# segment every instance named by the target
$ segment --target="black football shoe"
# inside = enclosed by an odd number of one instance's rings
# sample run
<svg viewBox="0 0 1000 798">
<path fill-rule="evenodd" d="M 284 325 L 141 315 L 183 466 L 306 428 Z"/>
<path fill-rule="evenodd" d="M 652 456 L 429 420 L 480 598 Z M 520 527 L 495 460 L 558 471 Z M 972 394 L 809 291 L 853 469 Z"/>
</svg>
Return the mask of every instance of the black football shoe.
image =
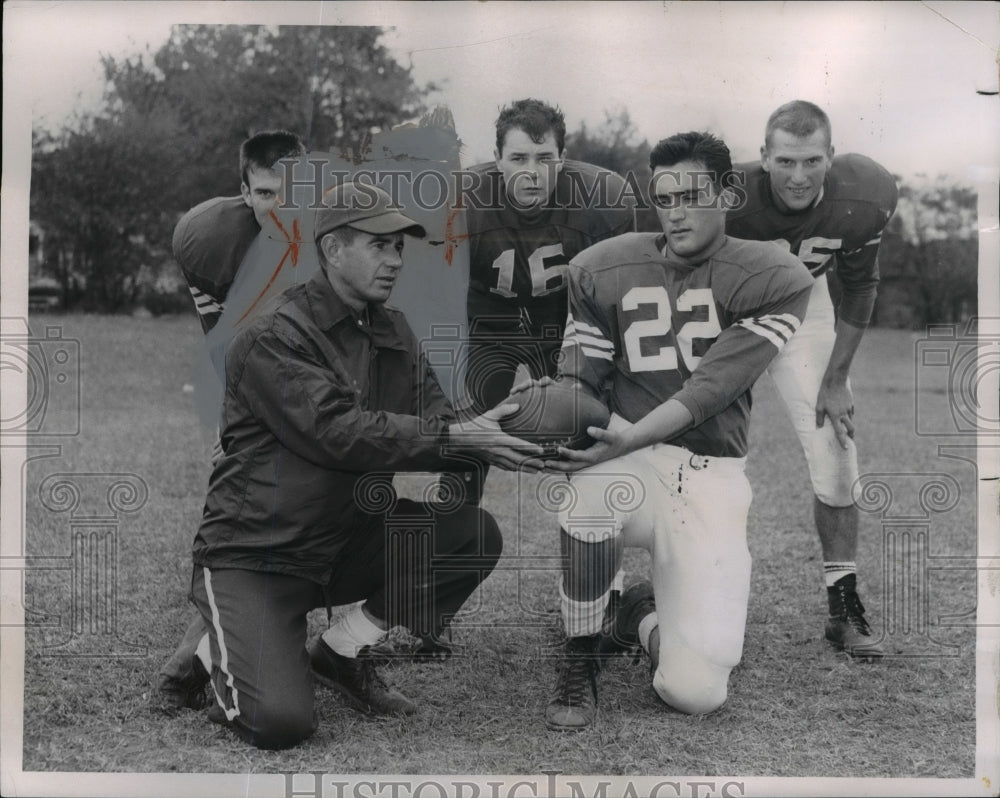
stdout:
<svg viewBox="0 0 1000 798">
<path fill-rule="evenodd" d="M 628 588 L 621 596 L 619 608 L 610 627 L 603 631 L 598 643 L 597 650 L 602 661 L 614 655 L 628 652 L 638 656 L 641 651 L 638 630 L 640 622 L 648 615 L 655 612 L 655 605 L 653 585 L 648 581 L 641 581 Z"/>
<path fill-rule="evenodd" d="M 178 673 L 161 672 L 158 678 L 157 689 L 163 709 L 169 712 L 185 709 L 202 710 L 209 704 L 209 675 L 197 656 L 192 656 L 188 668 Z"/>
<path fill-rule="evenodd" d="M 856 574 L 847 574 L 839 579 L 832 587 L 827 588 L 830 614 L 825 626 L 825 637 L 837 650 L 841 650 L 853 657 L 865 660 L 877 659 L 886 655 L 880 643 L 872 634 L 871 629 L 864 617 L 865 610 L 856 591 Z"/>
<path fill-rule="evenodd" d="M 428 637 L 415 640 L 403 641 L 393 641 L 388 639 L 382 643 L 369 647 L 368 655 L 376 665 L 404 662 L 423 664 L 445 662 L 453 656 L 454 650 L 451 646 L 435 639 Z"/>
<path fill-rule="evenodd" d="M 599 668 L 595 650 L 597 636 L 571 637 L 566 642 L 565 654 L 553 696 L 546 708 L 545 719 L 547 728 L 554 731 L 581 731 L 592 725 L 597 715 L 597 675 Z"/>
<path fill-rule="evenodd" d="M 417 712 L 417 705 L 408 698 L 388 685 L 377 672 L 374 659 L 369 654 L 368 647 L 363 648 L 356 658 L 345 657 L 336 652 L 320 637 L 310 653 L 311 670 L 319 682 L 338 691 L 351 706 L 365 713 L 387 715 L 411 715 Z"/>
</svg>

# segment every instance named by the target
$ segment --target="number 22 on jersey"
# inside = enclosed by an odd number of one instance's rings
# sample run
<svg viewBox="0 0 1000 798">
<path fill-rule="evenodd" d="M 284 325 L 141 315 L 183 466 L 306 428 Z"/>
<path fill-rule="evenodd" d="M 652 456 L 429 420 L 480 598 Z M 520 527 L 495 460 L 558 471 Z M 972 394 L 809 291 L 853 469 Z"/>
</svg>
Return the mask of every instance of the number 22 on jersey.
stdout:
<svg viewBox="0 0 1000 798">
<path fill-rule="evenodd" d="M 662 346 L 656 351 L 643 354 L 641 342 L 645 338 L 662 338 L 672 332 L 672 313 L 668 293 L 662 285 L 631 288 L 621 300 L 621 310 L 625 313 L 634 312 L 644 305 L 655 305 L 656 313 L 654 317 L 631 322 L 624 330 L 623 337 L 629 368 L 633 373 L 666 370 L 678 370 L 678 350 L 688 371 L 693 372 L 700 362 L 701 355 L 694 355 L 694 339 L 714 340 L 721 331 L 715 302 L 710 288 L 691 288 L 681 293 L 677 300 L 677 312 L 692 312 L 702 308 L 707 309 L 707 319 L 698 321 L 692 320 L 685 323 L 676 334 L 675 344 Z"/>
</svg>

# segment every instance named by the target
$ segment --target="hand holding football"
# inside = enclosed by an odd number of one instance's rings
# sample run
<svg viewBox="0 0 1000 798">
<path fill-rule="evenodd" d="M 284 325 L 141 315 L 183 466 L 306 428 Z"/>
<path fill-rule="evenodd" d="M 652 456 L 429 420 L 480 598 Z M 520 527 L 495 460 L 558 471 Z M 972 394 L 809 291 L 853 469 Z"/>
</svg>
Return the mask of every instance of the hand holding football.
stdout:
<svg viewBox="0 0 1000 798">
<path fill-rule="evenodd" d="M 610 414 L 605 404 L 590 393 L 576 380 L 562 379 L 556 381 L 531 383 L 528 387 L 511 395 L 504 403 L 516 403 L 520 406 L 516 412 L 499 420 L 500 427 L 507 434 L 545 446 L 553 453 L 558 446 L 573 449 L 587 449 L 596 442 L 586 433 L 589 426 L 605 428 L 610 420 Z"/>
</svg>

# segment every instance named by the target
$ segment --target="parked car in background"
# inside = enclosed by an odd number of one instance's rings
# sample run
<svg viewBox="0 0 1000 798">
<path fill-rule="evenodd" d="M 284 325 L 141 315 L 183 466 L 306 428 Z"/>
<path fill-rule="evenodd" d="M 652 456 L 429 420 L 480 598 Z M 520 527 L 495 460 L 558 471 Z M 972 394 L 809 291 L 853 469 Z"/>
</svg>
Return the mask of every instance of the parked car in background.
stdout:
<svg viewBox="0 0 1000 798">
<path fill-rule="evenodd" d="M 63 303 L 63 287 L 56 279 L 42 277 L 29 281 L 28 291 L 28 308 L 30 313 L 39 312 L 49 312 L 62 309 Z"/>
</svg>

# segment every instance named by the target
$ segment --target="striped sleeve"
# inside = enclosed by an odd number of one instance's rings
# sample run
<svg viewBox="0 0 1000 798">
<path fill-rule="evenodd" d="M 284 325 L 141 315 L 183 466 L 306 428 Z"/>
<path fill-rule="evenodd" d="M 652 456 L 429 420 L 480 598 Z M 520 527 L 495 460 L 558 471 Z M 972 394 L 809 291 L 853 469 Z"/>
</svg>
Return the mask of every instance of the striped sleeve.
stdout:
<svg viewBox="0 0 1000 798">
<path fill-rule="evenodd" d="M 192 285 L 188 285 L 191 294 L 203 328 L 203 332 L 207 333 L 215 326 L 224 310 L 224 305 L 209 294 Z"/>
<path fill-rule="evenodd" d="M 567 273 L 568 282 L 569 308 L 561 353 L 562 359 L 559 369 L 561 375 L 571 377 L 585 384 L 596 395 L 600 395 L 602 386 L 613 370 L 615 348 L 607 319 L 603 317 L 596 298 L 591 274 L 572 263 Z"/>
<path fill-rule="evenodd" d="M 721 412 L 751 387 L 798 328 L 805 315 L 814 280 L 803 265 L 796 260 L 794 269 L 774 270 L 770 274 L 778 278 L 769 281 L 767 295 L 758 297 L 759 304 L 742 312 L 722 331 L 674 398 L 681 402 L 691 413 L 697 425 Z M 750 295 L 757 295 L 758 291 L 750 291 Z"/>
<path fill-rule="evenodd" d="M 737 324 L 771 342 L 779 352 L 798 328 L 801 322 L 799 318 L 790 313 L 779 313 L 741 319 Z"/>
<path fill-rule="evenodd" d="M 614 345 L 603 333 L 600 329 L 581 320 L 577 321 L 570 310 L 568 315 L 564 339 L 564 346 L 578 346 L 585 357 L 596 358 L 613 361 Z"/>
</svg>

